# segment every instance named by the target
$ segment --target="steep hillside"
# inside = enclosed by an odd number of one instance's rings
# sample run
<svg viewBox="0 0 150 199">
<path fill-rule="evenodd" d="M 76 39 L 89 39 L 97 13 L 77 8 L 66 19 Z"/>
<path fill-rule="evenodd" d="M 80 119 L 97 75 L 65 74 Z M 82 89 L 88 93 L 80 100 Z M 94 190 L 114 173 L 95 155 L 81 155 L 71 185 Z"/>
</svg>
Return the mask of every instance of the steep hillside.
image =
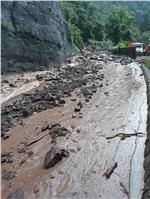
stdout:
<svg viewBox="0 0 150 199">
<path fill-rule="evenodd" d="M 72 47 L 71 42 L 69 38 L 66 24 L 58 2 L 24 2 L 2 2 L 2 21 L 1 19 L 2 27 L 2 73 L 7 72 L 16 72 L 34 70 L 42 70 L 49 67 L 59 64 L 65 61 L 66 57 L 72 53 Z"/>
</svg>

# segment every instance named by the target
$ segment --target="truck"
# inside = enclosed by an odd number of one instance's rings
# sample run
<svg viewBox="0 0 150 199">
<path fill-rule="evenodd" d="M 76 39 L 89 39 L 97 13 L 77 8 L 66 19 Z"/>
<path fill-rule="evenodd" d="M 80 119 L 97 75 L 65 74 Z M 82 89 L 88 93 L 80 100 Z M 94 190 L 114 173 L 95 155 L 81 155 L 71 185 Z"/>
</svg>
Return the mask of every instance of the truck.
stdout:
<svg viewBox="0 0 150 199">
<path fill-rule="evenodd" d="M 144 51 L 144 44 L 142 43 L 131 43 L 130 42 L 129 47 L 135 47 L 137 55 L 143 55 Z"/>
</svg>

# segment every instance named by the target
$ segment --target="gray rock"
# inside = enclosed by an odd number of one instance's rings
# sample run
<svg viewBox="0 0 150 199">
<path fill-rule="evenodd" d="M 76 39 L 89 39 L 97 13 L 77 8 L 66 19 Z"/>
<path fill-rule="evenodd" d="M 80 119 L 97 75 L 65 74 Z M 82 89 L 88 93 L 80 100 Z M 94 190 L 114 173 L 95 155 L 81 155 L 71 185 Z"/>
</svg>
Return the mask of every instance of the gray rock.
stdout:
<svg viewBox="0 0 150 199">
<path fill-rule="evenodd" d="M 77 151 L 80 151 L 81 149 L 81 147 L 79 145 L 77 148 Z"/>
<path fill-rule="evenodd" d="M 43 80 L 44 76 L 43 74 L 37 74 L 36 77 L 36 79 L 40 81 Z"/>
<path fill-rule="evenodd" d="M 71 153 L 76 153 L 76 150 L 72 148 L 69 150 Z"/>
<path fill-rule="evenodd" d="M 74 110 L 75 112 L 79 112 L 81 110 L 81 106 L 75 106 Z"/>
<path fill-rule="evenodd" d="M 42 126 L 41 131 L 44 131 L 48 129 L 49 127 L 49 123 L 46 121 Z"/>
<path fill-rule="evenodd" d="M 82 89 L 81 87 L 81 92 L 85 97 L 93 94 L 92 93 L 88 88 L 83 87 Z"/>
<path fill-rule="evenodd" d="M 16 175 L 16 173 L 12 171 L 6 171 L 3 175 L 3 179 L 9 180 L 15 177 Z"/>
<path fill-rule="evenodd" d="M 47 151 L 47 153 L 44 160 L 44 168 L 47 169 L 52 167 L 58 163 L 60 161 L 61 161 L 63 157 L 67 157 L 69 156 L 69 152 L 64 149 L 56 148 L 57 147 L 52 147 L 48 153 Z"/>
<path fill-rule="evenodd" d="M 13 190 L 8 196 L 7 199 L 23 199 L 24 197 L 24 191 L 21 189 L 15 189 L 17 190 Z"/>
<path fill-rule="evenodd" d="M 59 170 L 59 174 L 63 174 L 65 172 L 63 170 Z"/>
<path fill-rule="evenodd" d="M 46 1 L 44 2 L 14 1 L 10 2 L 6 1 L 2 1 L 2 12 L 1 29 L 2 41 L 1 45 L 2 61 L 2 73 L 14 72 L 43 70 L 50 67 L 58 65 L 62 63 L 66 60 L 67 56 L 70 56 L 73 52 L 73 50 L 70 38 L 69 38 L 67 26 L 62 12 L 60 7 L 59 2 Z"/>
</svg>

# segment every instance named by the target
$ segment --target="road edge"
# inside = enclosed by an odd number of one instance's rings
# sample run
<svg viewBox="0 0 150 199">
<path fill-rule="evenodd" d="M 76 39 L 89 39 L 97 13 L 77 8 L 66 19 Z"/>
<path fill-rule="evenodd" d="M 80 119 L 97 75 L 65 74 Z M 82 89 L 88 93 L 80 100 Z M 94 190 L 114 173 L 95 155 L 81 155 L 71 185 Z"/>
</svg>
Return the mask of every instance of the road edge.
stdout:
<svg viewBox="0 0 150 199">
<path fill-rule="evenodd" d="M 142 199 L 146 199 L 150 198 L 150 168 L 149 170 L 150 166 L 150 70 L 146 67 L 143 65 L 141 65 L 141 68 L 143 72 L 147 87 L 147 102 L 148 106 L 147 121 L 147 138 L 145 144 L 144 161 L 144 168 L 145 172 L 144 177 L 144 188 L 143 192 Z"/>
</svg>

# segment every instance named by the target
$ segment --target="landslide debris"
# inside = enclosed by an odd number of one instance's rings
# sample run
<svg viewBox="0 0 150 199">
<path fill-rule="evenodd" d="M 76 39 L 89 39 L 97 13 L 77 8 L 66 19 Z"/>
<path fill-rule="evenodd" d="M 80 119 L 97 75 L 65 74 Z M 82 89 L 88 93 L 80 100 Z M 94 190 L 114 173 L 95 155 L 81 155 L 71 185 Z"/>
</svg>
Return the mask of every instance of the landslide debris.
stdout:
<svg viewBox="0 0 150 199">
<path fill-rule="evenodd" d="M 45 83 L 44 87 L 40 89 L 37 89 L 29 93 L 25 93 L 17 100 L 12 100 L 12 102 L 2 106 L 1 121 L 1 125 L 2 137 L 4 137 L 5 132 L 9 131 L 9 129 L 15 126 L 20 123 L 22 126 L 22 119 L 27 117 L 33 114 L 58 106 L 62 106 L 65 102 L 65 98 L 71 95 L 71 92 L 76 88 L 81 87 L 81 92 L 86 99 L 85 101 L 87 102 L 97 90 L 97 87 L 102 87 L 103 85 L 102 83 L 98 84 L 92 83 L 97 80 L 103 81 L 105 78 L 103 71 L 102 73 L 103 66 L 107 63 L 111 61 L 118 62 L 122 62 L 123 60 L 127 64 L 132 62 L 132 58 L 124 58 L 112 55 L 111 53 L 106 51 L 104 56 L 104 52 L 100 48 L 90 47 L 85 47 L 85 49 L 81 51 L 80 55 L 69 59 L 67 64 L 58 68 L 58 74 L 53 80 L 49 81 L 45 81 L 48 78 L 50 78 L 50 71 L 43 75 L 37 74 L 36 78 L 40 80 L 44 79 Z M 82 107 L 78 105 L 75 107 L 75 111 L 79 112 Z"/>
</svg>

